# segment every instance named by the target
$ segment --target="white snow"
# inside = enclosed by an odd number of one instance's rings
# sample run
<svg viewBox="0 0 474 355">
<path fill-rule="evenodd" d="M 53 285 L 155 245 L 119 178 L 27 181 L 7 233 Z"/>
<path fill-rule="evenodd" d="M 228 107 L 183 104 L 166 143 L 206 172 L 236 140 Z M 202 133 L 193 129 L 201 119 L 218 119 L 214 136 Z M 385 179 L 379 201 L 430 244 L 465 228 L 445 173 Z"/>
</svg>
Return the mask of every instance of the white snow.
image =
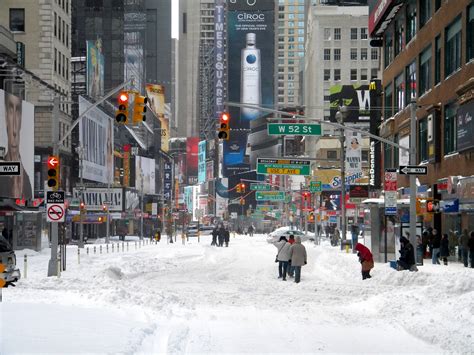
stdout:
<svg viewBox="0 0 474 355">
<path fill-rule="evenodd" d="M 388 264 L 376 263 L 371 279 L 362 281 L 360 273 L 360 265 L 355 254 L 348 254 L 324 240 L 320 246 L 307 241 L 308 265 L 303 267 L 301 283 L 296 284 L 290 279 L 284 282 L 277 278 L 276 247 L 267 243 L 265 235 L 237 236 L 231 239 L 229 248 L 210 247 L 210 236 L 202 237 L 200 243 L 194 237 L 185 246 L 179 241 L 168 245 L 165 238 L 157 245 L 148 245 L 135 249 L 134 241 L 129 242 L 129 249 L 106 253 L 105 245 L 100 255 L 98 244 L 94 255 L 93 246 L 89 245 L 89 256 L 83 249 L 79 265 L 75 246 L 68 247 L 67 268 L 59 278 L 46 276 L 50 250 L 45 248 L 40 254 L 30 250 L 17 252 L 18 264 L 23 274 L 23 255 L 28 254 L 28 274 L 18 282 L 16 288 L 3 289 L 3 302 L 0 306 L 0 354 L 31 353 L 55 354 L 226 353 L 446 353 L 457 354 L 474 352 L 474 270 L 456 262 L 447 266 L 426 264 L 416 273 L 391 269 Z"/>
</svg>

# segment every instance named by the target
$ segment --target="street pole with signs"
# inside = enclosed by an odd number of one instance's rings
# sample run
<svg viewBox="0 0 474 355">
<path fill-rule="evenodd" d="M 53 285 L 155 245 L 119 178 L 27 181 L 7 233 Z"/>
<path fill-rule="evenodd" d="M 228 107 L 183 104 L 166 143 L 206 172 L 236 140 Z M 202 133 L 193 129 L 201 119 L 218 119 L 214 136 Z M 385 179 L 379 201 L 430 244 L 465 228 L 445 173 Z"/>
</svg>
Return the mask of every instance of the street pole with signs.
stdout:
<svg viewBox="0 0 474 355">
<path fill-rule="evenodd" d="M 345 168 L 345 149 L 344 145 L 345 141 L 344 130 L 344 120 L 347 115 L 348 111 L 347 106 L 341 106 L 336 113 L 336 121 L 343 126 L 340 130 L 340 141 L 341 151 L 340 155 L 341 183 L 341 236 L 341 249 L 343 249 L 343 243 L 342 241 L 346 240 L 346 199 Z M 353 251 L 355 246 L 352 246 Z"/>
</svg>

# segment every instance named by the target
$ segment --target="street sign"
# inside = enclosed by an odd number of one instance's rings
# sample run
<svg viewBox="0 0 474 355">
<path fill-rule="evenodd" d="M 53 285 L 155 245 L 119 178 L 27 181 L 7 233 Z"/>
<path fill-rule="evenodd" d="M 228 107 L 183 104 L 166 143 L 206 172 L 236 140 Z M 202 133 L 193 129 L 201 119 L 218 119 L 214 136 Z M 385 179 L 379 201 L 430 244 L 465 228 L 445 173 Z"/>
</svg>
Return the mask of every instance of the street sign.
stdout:
<svg viewBox="0 0 474 355">
<path fill-rule="evenodd" d="M 48 159 L 48 165 L 52 167 L 52 168 L 56 167 L 59 163 L 59 161 L 58 157 L 54 156 L 49 156 Z"/>
<path fill-rule="evenodd" d="M 64 195 L 65 197 L 64 191 L 47 191 L 47 204 L 64 204 Z"/>
<path fill-rule="evenodd" d="M 266 184 L 262 184 L 252 183 L 250 185 L 250 190 L 253 191 L 270 191 L 271 189 L 271 185 Z"/>
<path fill-rule="evenodd" d="M 290 124 L 284 123 L 286 124 L 276 123 L 267 123 L 267 131 L 268 135 L 300 135 L 307 136 L 314 135 L 312 136 L 321 135 L 321 125 L 317 124 Z"/>
<path fill-rule="evenodd" d="M 257 158 L 257 173 L 262 174 L 292 175 L 304 175 L 308 176 L 311 175 L 310 167 L 312 163 L 308 160 L 300 159 L 281 159 L 261 158 Z"/>
<path fill-rule="evenodd" d="M 322 190 L 322 183 L 321 181 L 317 181 L 317 182 L 312 181 L 311 183 L 310 181 L 310 192 L 321 192 Z"/>
<path fill-rule="evenodd" d="M 17 176 L 21 175 L 20 164 L 20 162 L 0 162 L 0 176 Z"/>
<path fill-rule="evenodd" d="M 285 199 L 285 192 L 283 191 L 265 191 L 261 192 L 256 192 L 256 200 L 259 201 L 284 201 Z"/>
<path fill-rule="evenodd" d="M 427 171 L 428 167 L 426 166 L 399 166 L 399 172 L 400 174 L 411 175 L 427 175 Z"/>
<path fill-rule="evenodd" d="M 385 215 L 396 215 L 397 213 L 397 196 L 398 192 L 396 191 L 385 191 L 384 201 L 385 209 Z"/>
<path fill-rule="evenodd" d="M 47 216 L 47 222 L 52 222 L 56 223 L 65 221 L 65 208 L 64 203 L 65 199 L 65 195 L 64 191 L 47 191 L 47 196 L 46 200 L 47 204 L 46 206 Z"/>
</svg>

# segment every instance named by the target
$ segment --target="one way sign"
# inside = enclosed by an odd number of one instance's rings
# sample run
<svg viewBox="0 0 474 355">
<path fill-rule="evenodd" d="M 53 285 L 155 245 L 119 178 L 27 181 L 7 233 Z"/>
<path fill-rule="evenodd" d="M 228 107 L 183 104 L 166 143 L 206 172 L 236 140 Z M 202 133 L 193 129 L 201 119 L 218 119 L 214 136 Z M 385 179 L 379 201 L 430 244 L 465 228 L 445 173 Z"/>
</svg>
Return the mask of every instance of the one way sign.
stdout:
<svg viewBox="0 0 474 355">
<path fill-rule="evenodd" d="M 399 166 L 399 172 L 400 174 L 411 175 L 427 175 L 427 166 Z"/>
<path fill-rule="evenodd" d="M 0 176 L 10 176 L 21 175 L 20 164 L 20 162 L 0 162 Z"/>
</svg>

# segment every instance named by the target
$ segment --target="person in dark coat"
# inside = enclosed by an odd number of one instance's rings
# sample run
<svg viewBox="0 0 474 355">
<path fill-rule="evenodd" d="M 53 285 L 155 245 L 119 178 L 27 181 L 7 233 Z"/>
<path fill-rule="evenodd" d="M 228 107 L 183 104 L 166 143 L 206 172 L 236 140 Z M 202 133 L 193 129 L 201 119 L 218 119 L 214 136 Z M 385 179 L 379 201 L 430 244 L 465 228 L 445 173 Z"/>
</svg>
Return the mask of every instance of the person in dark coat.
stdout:
<svg viewBox="0 0 474 355">
<path fill-rule="evenodd" d="M 293 276 L 294 278 L 295 268 L 295 267 L 291 265 L 291 262 L 289 262 L 288 269 L 288 276 L 292 278 Z M 295 238 L 294 235 L 290 235 L 288 240 L 288 244 L 289 242 L 292 246 L 295 242 Z"/>
<path fill-rule="evenodd" d="M 433 233 L 431 242 L 432 250 L 432 264 L 440 264 L 439 259 L 439 253 L 441 238 L 439 234 L 436 229 L 433 229 L 432 233 Z"/>
<path fill-rule="evenodd" d="M 474 231 L 471 231 L 470 233 L 470 237 L 468 242 L 468 246 L 470 255 L 470 260 L 471 268 L 474 268 Z"/>
<path fill-rule="evenodd" d="M 216 225 L 213 229 L 211 235 L 212 233 L 212 239 L 211 246 L 217 246 L 217 243 L 218 233 L 219 235 L 218 230 Z"/>
<path fill-rule="evenodd" d="M 226 227 L 224 232 L 224 236 L 225 246 L 228 247 L 230 239 L 230 233 L 228 227 Z"/>
<path fill-rule="evenodd" d="M 400 257 L 397 263 L 397 270 L 402 270 L 419 271 L 416 267 L 414 250 L 413 246 L 408 239 L 402 236 L 400 239 L 401 248 L 400 253 Z"/>
<path fill-rule="evenodd" d="M 225 238 L 225 229 L 223 225 L 221 225 L 218 232 L 218 246 L 221 247 L 223 246 Z"/>
<path fill-rule="evenodd" d="M 450 254 L 449 245 L 449 239 L 448 234 L 444 233 L 440 242 L 440 257 L 443 261 L 444 265 L 448 265 L 448 258 Z"/>
<path fill-rule="evenodd" d="M 422 235 L 422 242 L 423 258 L 424 258 L 426 254 L 426 250 L 429 243 L 429 239 L 428 232 L 425 230 Z"/>
<path fill-rule="evenodd" d="M 371 278 L 370 271 L 374 266 L 373 256 L 371 252 L 367 247 L 360 243 L 357 243 L 355 247 L 356 252 L 357 250 L 357 255 L 361 264 L 361 268 L 362 278 L 364 280 L 367 278 Z"/>
<path fill-rule="evenodd" d="M 468 267 L 468 261 L 469 249 L 468 245 L 469 239 L 469 234 L 467 230 L 468 229 L 464 229 L 460 237 L 460 241 L 459 244 L 462 249 L 461 251 L 462 257 L 462 261 L 465 267 Z"/>
<path fill-rule="evenodd" d="M 307 253 L 304 245 L 302 245 L 300 236 L 295 236 L 295 242 L 290 248 L 290 255 L 289 259 L 291 264 L 295 269 L 295 273 L 294 282 L 299 284 L 301 276 L 301 267 L 307 264 Z"/>
</svg>

